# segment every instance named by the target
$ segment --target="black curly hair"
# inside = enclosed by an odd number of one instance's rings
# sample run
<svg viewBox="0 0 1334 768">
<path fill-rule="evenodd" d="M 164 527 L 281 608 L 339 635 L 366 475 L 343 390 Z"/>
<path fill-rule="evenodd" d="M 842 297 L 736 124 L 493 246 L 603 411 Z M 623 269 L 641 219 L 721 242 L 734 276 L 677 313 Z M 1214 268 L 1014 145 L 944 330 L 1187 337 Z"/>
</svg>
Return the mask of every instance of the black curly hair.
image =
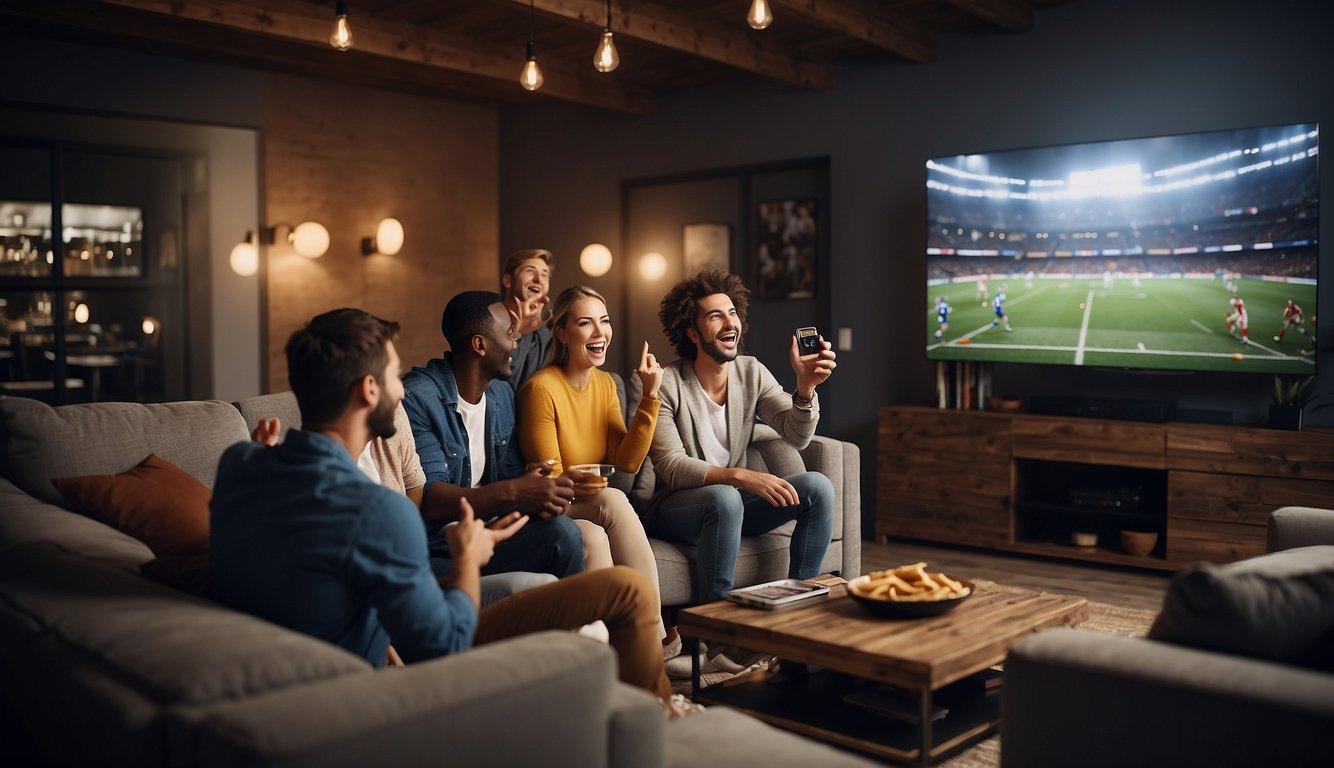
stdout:
<svg viewBox="0 0 1334 768">
<path fill-rule="evenodd" d="M 681 358 L 693 360 L 697 355 L 697 345 L 686 335 L 697 319 L 697 301 L 715 294 L 726 294 L 733 302 L 744 331 L 746 327 L 749 291 L 738 276 L 721 270 L 704 269 L 679 282 L 665 295 L 660 304 L 659 317 L 663 331 Z"/>
</svg>

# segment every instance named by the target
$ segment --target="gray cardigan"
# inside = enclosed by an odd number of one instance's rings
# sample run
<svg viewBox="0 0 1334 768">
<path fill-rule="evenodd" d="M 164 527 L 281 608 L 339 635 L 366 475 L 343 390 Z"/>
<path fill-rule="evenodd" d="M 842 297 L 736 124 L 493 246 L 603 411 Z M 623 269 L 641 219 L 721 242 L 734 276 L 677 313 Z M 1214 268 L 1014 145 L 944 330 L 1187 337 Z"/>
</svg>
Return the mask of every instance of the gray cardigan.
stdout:
<svg viewBox="0 0 1334 768">
<path fill-rule="evenodd" d="M 678 359 L 666 364 L 660 392 L 661 405 L 650 453 L 661 491 L 663 485 L 672 490 L 701 487 L 710 466 L 705 460 L 699 439 L 699 430 L 708 426 L 706 396 L 694 372 L 692 360 Z M 729 365 L 727 411 L 730 446 L 729 467 L 747 467 L 746 450 L 752 439 L 756 417 L 771 427 L 786 441 L 800 450 L 807 446 L 815 432 L 819 414 L 818 393 L 809 411 L 793 407 L 791 394 L 784 391 L 770 371 L 753 356 L 740 356 Z M 632 377 L 632 402 L 637 402 L 642 387 L 637 377 Z"/>
</svg>

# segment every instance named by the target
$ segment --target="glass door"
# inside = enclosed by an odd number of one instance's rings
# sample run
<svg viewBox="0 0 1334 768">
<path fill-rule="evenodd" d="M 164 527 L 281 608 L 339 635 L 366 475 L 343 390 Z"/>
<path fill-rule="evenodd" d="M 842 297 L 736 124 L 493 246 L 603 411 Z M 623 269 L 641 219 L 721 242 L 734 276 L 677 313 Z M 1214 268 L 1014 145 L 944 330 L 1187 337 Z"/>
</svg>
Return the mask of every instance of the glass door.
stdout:
<svg viewBox="0 0 1334 768">
<path fill-rule="evenodd" d="M 188 374 L 185 298 L 185 196 L 183 188 L 187 158 L 64 144 L 0 144 L 0 240 L 4 248 L 0 268 L 0 314 L 3 318 L 4 341 L 0 345 L 0 394 L 30 396 L 55 404 L 117 400 L 152 402 L 185 398 Z"/>
</svg>

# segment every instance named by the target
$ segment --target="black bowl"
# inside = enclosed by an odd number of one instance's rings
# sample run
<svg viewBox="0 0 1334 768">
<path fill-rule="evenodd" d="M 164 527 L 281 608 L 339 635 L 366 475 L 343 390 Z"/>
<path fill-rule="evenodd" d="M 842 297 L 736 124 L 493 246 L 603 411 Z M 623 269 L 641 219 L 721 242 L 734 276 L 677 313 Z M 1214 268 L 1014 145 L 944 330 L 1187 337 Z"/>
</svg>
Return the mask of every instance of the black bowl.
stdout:
<svg viewBox="0 0 1334 768">
<path fill-rule="evenodd" d="M 967 588 L 967 592 L 960 596 L 931 601 L 909 602 L 900 602 L 883 599 L 871 598 L 860 595 L 853 591 L 852 586 L 869 582 L 869 575 L 862 575 L 848 582 L 848 595 L 858 604 L 874 615 L 887 618 L 918 618 L 938 615 L 950 610 L 962 603 L 977 590 L 972 582 L 962 579 L 953 579 Z"/>
</svg>

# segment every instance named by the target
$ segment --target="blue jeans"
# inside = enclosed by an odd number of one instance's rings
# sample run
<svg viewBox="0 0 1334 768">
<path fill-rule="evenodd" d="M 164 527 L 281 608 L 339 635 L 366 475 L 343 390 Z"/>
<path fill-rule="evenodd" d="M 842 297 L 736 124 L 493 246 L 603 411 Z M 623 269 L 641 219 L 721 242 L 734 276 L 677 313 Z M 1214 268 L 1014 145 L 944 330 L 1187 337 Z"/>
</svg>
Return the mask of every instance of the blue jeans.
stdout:
<svg viewBox="0 0 1334 768">
<path fill-rule="evenodd" d="M 763 498 L 751 492 L 725 485 L 711 485 L 672 492 L 658 501 L 648 519 L 648 530 L 653 536 L 695 545 L 697 549 L 695 598 L 702 602 L 722 599 L 733 586 L 734 571 L 742 537 L 769 532 L 791 520 L 797 521 L 790 545 L 788 577 L 809 578 L 817 575 L 832 536 L 835 491 L 828 478 L 817 472 L 805 472 L 785 478 L 797 492 L 800 503 L 786 507 L 773 507 Z"/>
<path fill-rule="evenodd" d="M 582 572 L 584 568 L 584 551 L 582 535 L 574 521 L 562 515 L 545 520 L 534 517 L 512 537 L 496 546 L 492 559 L 480 570 L 484 576 L 512 572 L 547 573 L 560 578 Z M 442 536 L 429 543 L 432 572 L 438 575 L 448 574 L 452 566 L 447 541 Z"/>
</svg>

